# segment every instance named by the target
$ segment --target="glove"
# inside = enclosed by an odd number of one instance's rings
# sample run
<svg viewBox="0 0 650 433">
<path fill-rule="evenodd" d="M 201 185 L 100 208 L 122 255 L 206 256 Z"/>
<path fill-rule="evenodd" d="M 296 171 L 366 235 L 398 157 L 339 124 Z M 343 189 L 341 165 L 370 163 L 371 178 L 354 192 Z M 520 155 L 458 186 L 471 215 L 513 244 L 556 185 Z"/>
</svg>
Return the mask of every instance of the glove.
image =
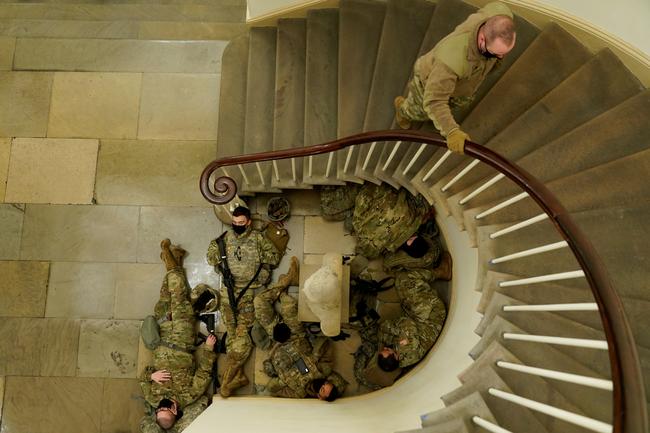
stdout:
<svg viewBox="0 0 650 433">
<path fill-rule="evenodd" d="M 464 153 L 464 148 L 465 140 L 469 140 L 469 136 L 465 132 L 458 128 L 456 128 L 449 132 L 446 138 L 447 144 L 448 149 L 454 152 L 462 154 Z"/>
</svg>

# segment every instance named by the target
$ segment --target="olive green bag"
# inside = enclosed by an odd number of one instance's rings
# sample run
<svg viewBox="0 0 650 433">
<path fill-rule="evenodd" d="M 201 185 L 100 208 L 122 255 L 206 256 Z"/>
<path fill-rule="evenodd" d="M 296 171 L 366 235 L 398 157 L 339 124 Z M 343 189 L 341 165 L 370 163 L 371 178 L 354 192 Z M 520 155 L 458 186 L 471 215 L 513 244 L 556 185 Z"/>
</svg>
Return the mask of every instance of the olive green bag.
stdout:
<svg viewBox="0 0 650 433">
<path fill-rule="evenodd" d="M 285 254 L 290 237 L 289 232 L 284 228 L 273 223 L 268 223 L 265 228 L 264 231 L 265 236 L 272 242 L 281 255 Z"/>
<path fill-rule="evenodd" d="M 157 319 L 152 315 L 148 315 L 144 320 L 141 326 L 140 332 L 142 340 L 144 344 L 148 349 L 153 350 L 159 346 L 161 342 L 160 333 L 160 328 Z"/>
</svg>

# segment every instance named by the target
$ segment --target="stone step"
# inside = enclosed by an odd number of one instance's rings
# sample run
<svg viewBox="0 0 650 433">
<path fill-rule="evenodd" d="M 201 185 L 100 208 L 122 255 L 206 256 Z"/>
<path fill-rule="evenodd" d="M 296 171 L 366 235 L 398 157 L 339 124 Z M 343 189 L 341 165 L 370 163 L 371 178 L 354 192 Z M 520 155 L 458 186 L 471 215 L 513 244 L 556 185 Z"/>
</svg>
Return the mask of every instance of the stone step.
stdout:
<svg viewBox="0 0 650 433">
<path fill-rule="evenodd" d="M 246 8 L 242 5 L 225 5 L 185 4 L 83 4 L 5 3 L 0 5 L 0 20 L 71 20 L 94 21 L 195 21 L 227 22 L 236 23 L 245 21 Z"/>
<path fill-rule="evenodd" d="M 468 433 L 475 430 L 468 427 L 463 420 L 457 419 L 452 420 L 439 423 L 432 426 L 425 427 L 418 429 L 398 432 L 401 433 Z"/>
<path fill-rule="evenodd" d="M 520 351 L 515 350 L 513 346 L 520 345 L 528 350 L 531 345 L 537 345 L 545 351 L 552 348 L 560 352 L 597 374 L 593 377 L 609 378 L 611 373 L 609 363 L 608 352 L 604 350 L 592 349 L 542 343 L 527 342 L 515 340 L 505 340 L 502 334 L 507 332 L 577 338 L 595 336 L 593 330 L 589 331 L 583 326 L 573 323 L 563 330 L 560 325 L 565 325 L 567 321 L 555 320 L 550 323 L 544 323 L 534 315 L 529 315 L 526 320 L 519 320 L 516 324 L 509 321 L 498 314 L 485 329 L 481 339 L 470 352 L 470 356 L 477 358 L 492 341 L 497 341 L 526 363 L 530 362 L 530 358 L 525 360 Z M 540 367 L 569 372 L 573 372 L 571 368 L 559 366 L 553 368 L 540 366 Z M 539 363 L 546 365 L 546 360 L 539 359 Z"/>
<path fill-rule="evenodd" d="M 446 405 L 450 405 L 458 401 L 476 391 L 480 393 L 501 427 L 511 431 L 520 431 L 544 433 L 547 431 L 531 410 L 496 397 L 489 394 L 488 389 L 493 388 L 506 392 L 518 394 L 495 372 L 492 365 L 481 370 L 480 374 L 469 374 L 465 383 L 451 392 L 446 394 L 441 397 Z M 531 380 L 531 385 L 539 385 L 536 380 Z"/>
<path fill-rule="evenodd" d="M 478 416 L 492 423 L 496 423 L 495 417 L 479 392 L 474 392 L 468 396 L 442 409 L 422 415 L 421 418 L 423 428 L 429 427 L 459 419 L 463 421 L 468 426 L 473 426 L 471 419 L 474 416 Z M 474 431 L 472 428 L 470 431 Z"/>
<path fill-rule="evenodd" d="M 217 138 L 217 158 L 241 154 L 245 139 L 246 98 L 247 94 L 247 76 L 250 40 L 247 33 L 231 41 L 224 51 L 222 60 Z M 220 170 L 220 173 L 233 178 L 240 189 L 244 184 L 239 167 L 232 166 Z"/>
<path fill-rule="evenodd" d="M 603 50 L 529 109 L 514 122 L 504 129 L 486 144 L 489 148 L 514 161 L 556 139 L 616 106 L 640 91 L 641 87 L 636 79 L 609 50 Z M 466 208 L 458 202 L 498 173 L 486 164 L 480 164 L 447 190 L 445 196 L 449 197 L 449 207 L 456 220 L 461 220 L 462 209 Z M 433 188 L 442 188 L 467 165 L 461 165 L 438 182 Z M 476 199 L 472 199 L 468 204 L 476 203 Z"/>
<path fill-rule="evenodd" d="M 497 342 L 493 341 L 473 364 L 463 372 L 459 378 L 463 384 L 463 388 L 467 388 L 472 384 L 480 383 L 483 371 L 492 370 L 503 380 L 514 393 L 523 397 L 539 401 L 575 413 L 592 417 L 598 419 L 602 417 L 601 413 L 593 412 L 585 413 L 556 387 L 560 385 L 566 388 L 568 384 L 560 381 L 510 370 L 497 366 L 498 360 L 518 364 L 525 364 Z M 576 427 L 562 422 L 538 412 L 532 412 L 548 431 L 578 431 Z M 592 398 L 592 388 L 578 385 L 572 385 L 571 396 L 580 400 Z M 610 397 L 605 399 L 604 404 L 610 403 Z"/>
<path fill-rule="evenodd" d="M 471 139 L 480 144 L 484 144 L 506 126 L 513 121 L 576 70 L 589 59 L 590 55 L 587 49 L 572 36 L 555 24 L 549 24 L 525 50 L 503 76 L 501 80 L 493 86 L 481 101 L 461 124 L 461 128 L 470 135 Z M 433 200 L 437 199 L 430 187 L 460 163 L 467 162 L 468 158 L 462 155 L 452 154 L 428 180 L 423 183 L 422 179 L 446 151 L 441 149 L 431 158 L 413 178 L 412 181 L 419 192 Z M 500 110 L 494 110 L 495 105 Z"/>
<path fill-rule="evenodd" d="M 218 73 L 221 68 L 221 59 L 227 41 L 160 41 L 121 39 L 63 39 L 41 38 L 19 38 L 16 42 L 13 70 L 60 71 L 134 72 L 177 73 Z"/>
<path fill-rule="evenodd" d="M 273 150 L 283 150 L 304 147 L 305 103 L 305 85 L 306 19 L 279 19 L 277 29 L 277 48 L 275 82 L 275 94 L 273 134 Z M 302 183 L 302 168 L 303 162 L 300 157 L 273 161 L 272 185 L 276 188 L 302 188 L 311 187 Z"/>
<path fill-rule="evenodd" d="M 546 185 L 569 212 L 576 213 L 591 210 L 612 208 L 648 202 L 647 189 L 643 182 L 638 182 L 643 175 L 650 172 L 650 149 L 639 152 L 550 182 Z M 537 205 L 527 198 L 479 220 L 474 219 L 476 215 L 503 201 L 501 200 L 482 206 L 466 210 L 463 214 L 466 229 L 471 239 L 476 242 L 476 227 L 481 225 L 500 224 L 512 224 L 526 220 L 542 213 Z"/>
<path fill-rule="evenodd" d="M 270 27 L 259 27 L 250 29 L 249 58 L 248 62 L 244 144 L 243 153 L 248 154 L 269 151 L 273 150 L 275 90 L 276 60 L 276 28 Z M 280 191 L 271 187 L 272 165 L 269 161 L 256 164 L 248 164 L 243 167 L 247 181 L 243 186 L 242 191 L 249 192 L 263 192 Z"/>
<path fill-rule="evenodd" d="M 370 91 L 378 48 L 386 10 L 386 3 L 369 0 L 341 0 L 339 10 L 339 49 L 338 68 L 339 74 L 337 122 L 337 134 L 339 138 L 362 132 L 367 104 Z M 354 146 L 337 152 L 337 176 L 339 180 L 361 183 L 364 182 L 353 174 L 357 163 L 358 146 Z"/>
<path fill-rule="evenodd" d="M 424 0 L 389 0 L 379 45 L 368 103 L 365 115 L 363 130 L 368 131 L 390 129 L 393 124 L 394 116 L 393 99 L 401 94 L 409 79 L 423 39 L 429 25 L 435 7 L 432 3 Z M 360 145 L 355 175 L 368 181 L 379 183 L 373 173 L 383 149 L 383 142 Z"/>
<path fill-rule="evenodd" d="M 337 133 L 338 53 L 339 42 L 338 38 L 339 14 L 337 9 L 308 10 L 306 36 L 305 111 L 304 142 L 306 147 L 335 140 Z M 345 183 L 336 179 L 337 154 L 334 152 L 327 155 L 319 155 L 305 158 L 303 162 L 303 182 L 308 184 L 321 185 L 341 185 Z"/>
</svg>

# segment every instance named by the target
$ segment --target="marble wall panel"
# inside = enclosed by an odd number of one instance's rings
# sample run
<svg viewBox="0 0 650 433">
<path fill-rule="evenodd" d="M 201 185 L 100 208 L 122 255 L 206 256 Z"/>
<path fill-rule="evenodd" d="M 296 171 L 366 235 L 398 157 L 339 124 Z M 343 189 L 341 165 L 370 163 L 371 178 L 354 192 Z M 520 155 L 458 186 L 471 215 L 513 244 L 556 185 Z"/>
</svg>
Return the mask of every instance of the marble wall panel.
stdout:
<svg viewBox="0 0 650 433">
<path fill-rule="evenodd" d="M 45 19 L 39 20 L 31 20 L 9 19 L 0 21 L 0 35 L 18 37 L 81 38 L 138 38 L 138 23 L 129 21 L 85 21 L 81 20 L 69 21 L 63 21 Z"/>
<path fill-rule="evenodd" d="M 17 138 L 13 140 L 8 174 L 5 201 L 16 203 L 88 204 L 92 203 L 95 180 L 98 148 L 99 144 L 98 140 L 55 139 L 28 138 Z"/>
<path fill-rule="evenodd" d="M 28 260 L 74 261 L 97 262 L 135 262 L 138 216 L 139 208 L 128 206 L 87 206 L 27 205 L 24 226 L 21 249 L 21 258 Z"/>
<path fill-rule="evenodd" d="M 141 82 L 142 75 L 135 73 L 106 73 L 58 72 L 54 75 L 52 90 L 52 103 L 48 126 L 48 137 L 109 138 L 135 138 L 137 132 Z"/>
<path fill-rule="evenodd" d="M 139 120 L 138 139 L 214 140 L 217 138 L 217 129 L 220 75 L 214 74 L 143 74 L 142 87 L 142 96 Z"/>
<path fill-rule="evenodd" d="M 11 143 L 11 139 L 7 138 L 0 138 L 0 203 L 4 201 L 6 186 L 9 164 L 10 159 Z"/>
<path fill-rule="evenodd" d="M 102 140 L 97 165 L 96 194 L 97 204 L 123 204 L 169 206 L 208 206 L 209 204 L 200 193 L 198 186 L 200 174 L 205 166 L 216 157 L 216 141 L 164 141 Z"/>
<path fill-rule="evenodd" d="M 67 319 L 44 319 L 44 332 L 43 339 L 46 343 L 42 348 L 40 372 L 40 376 L 74 376 L 76 372 L 76 362 L 78 354 L 78 348 L 80 329 L 80 321 Z"/>
<path fill-rule="evenodd" d="M 47 129 L 53 78 L 53 73 L 47 72 L 0 72 L 0 137 L 45 137 Z"/>
<path fill-rule="evenodd" d="M 11 70 L 13 62 L 15 45 L 16 45 L 16 39 L 7 37 L 0 37 L 0 70 Z"/>
<path fill-rule="evenodd" d="M 2 428 L 2 432 L 57 433 L 82 432 L 87 433 L 99 433 L 102 410 L 102 402 L 103 380 L 93 378 L 7 377 L 6 384 Z"/>
<path fill-rule="evenodd" d="M 200 207 L 142 207 L 140 217 L 138 233 L 138 262 L 153 263 L 160 263 L 160 241 L 165 238 L 169 238 L 173 243 L 182 246 L 188 253 L 185 258 L 185 263 L 206 263 L 205 255 L 210 241 L 220 235 L 224 230 L 223 225 L 214 214 L 212 208 Z"/>
<path fill-rule="evenodd" d="M 0 322 L 0 376 L 39 375 L 43 350 L 42 346 L 38 342 L 43 340 L 44 327 L 44 323 L 43 319 L 28 318 L 3 318 Z"/>
<path fill-rule="evenodd" d="M 81 324 L 77 365 L 77 376 L 84 377 L 102 377 L 135 378 L 136 374 L 140 321 L 114 320 L 83 320 Z"/>
<path fill-rule="evenodd" d="M 305 220 L 304 252 L 310 254 L 322 254 L 330 252 L 339 252 L 343 254 L 350 254 L 354 253 L 356 243 L 354 237 L 345 231 L 343 222 L 338 222 L 327 221 L 320 217 L 307 216 Z"/>
<path fill-rule="evenodd" d="M 111 433 L 134 432 L 139 431 L 139 422 L 143 415 L 143 404 L 141 398 L 142 394 L 138 381 L 134 379 L 104 379 L 103 395 L 102 400 L 101 433 Z"/>
<path fill-rule="evenodd" d="M 46 317 L 91 318 L 111 318 L 113 314 L 116 282 L 116 264 L 107 263 L 52 262 L 47 297 Z"/>
<path fill-rule="evenodd" d="M 180 73 L 216 73 L 220 71 L 221 56 L 227 42 L 219 41 L 181 41 L 177 42 L 158 40 L 107 39 L 20 38 L 16 43 L 14 59 L 14 70 L 94 71 L 99 72 L 157 72 Z"/>
<path fill-rule="evenodd" d="M 49 263 L 32 261 L 0 261 L 0 297 L 0 316 L 11 317 L 43 317 L 45 310 L 46 294 L 48 282 Z"/>
</svg>

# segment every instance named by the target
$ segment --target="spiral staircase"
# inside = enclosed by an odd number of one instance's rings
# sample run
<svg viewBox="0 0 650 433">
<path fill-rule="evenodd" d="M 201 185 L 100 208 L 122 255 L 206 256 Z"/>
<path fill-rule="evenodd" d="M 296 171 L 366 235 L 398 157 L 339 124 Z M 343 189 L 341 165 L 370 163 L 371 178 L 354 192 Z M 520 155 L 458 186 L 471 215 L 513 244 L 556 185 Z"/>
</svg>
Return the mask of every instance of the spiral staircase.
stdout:
<svg viewBox="0 0 650 433">
<path fill-rule="evenodd" d="M 386 183 L 426 197 L 444 217 L 468 234 L 468 242 L 478 250 L 478 270 L 475 288 L 481 294 L 476 310 L 482 317 L 475 331 L 481 338 L 469 353 L 474 362 L 457 377 L 462 385 L 440 397 L 446 407 L 422 414 L 420 432 L 646 432 L 650 380 L 643 378 L 650 370 L 650 293 L 647 289 L 650 230 L 646 221 L 650 211 L 650 194 L 645 182 L 650 172 L 650 93 L 608 48 L 592 53 L 556 23 L 539 29 L 517 16 L 517 46 L 481 86 L 474 101 L 457 119 L 471 139 L 518 165 L 548 189 L 566 209 L 567 215 L 593 246 L 605 267 L 594 272 L 607 278 L 616 294 L 606 311 L 601 296 L 592 294 L 594 269 L 587 269 L 571 238 L 561 234 L 561 222 L 521 183 L 476 156 L 481 151 L 453 154 L 424 140 L 391 138 L 390 134 L 352 140 L 357 144 L 329 152 L 289 156 L 290 151 L 370 131 L 395 129 L 392 98 L 404 92 L 415 60 L 476 9 L 458 0 L 440 0 L 437 4 L 422 0 L 342 0 L 338 9 L 309 10 L 305 19 L 281 19 L 276 27 L 256 27 L 231 42 L 223 56 L 218 145 L 218 158 L 277 151 L 265 161 L 251 162 L 240 156 L 220 165 L 215 174 L 233 178 L 241 194 L 361 182 Z M 381 398 L 390 398 L 390 388 L 381 392 Z M 463 263 L 456 262 L 456 272 L 462 272 Z"/>
</svg>

